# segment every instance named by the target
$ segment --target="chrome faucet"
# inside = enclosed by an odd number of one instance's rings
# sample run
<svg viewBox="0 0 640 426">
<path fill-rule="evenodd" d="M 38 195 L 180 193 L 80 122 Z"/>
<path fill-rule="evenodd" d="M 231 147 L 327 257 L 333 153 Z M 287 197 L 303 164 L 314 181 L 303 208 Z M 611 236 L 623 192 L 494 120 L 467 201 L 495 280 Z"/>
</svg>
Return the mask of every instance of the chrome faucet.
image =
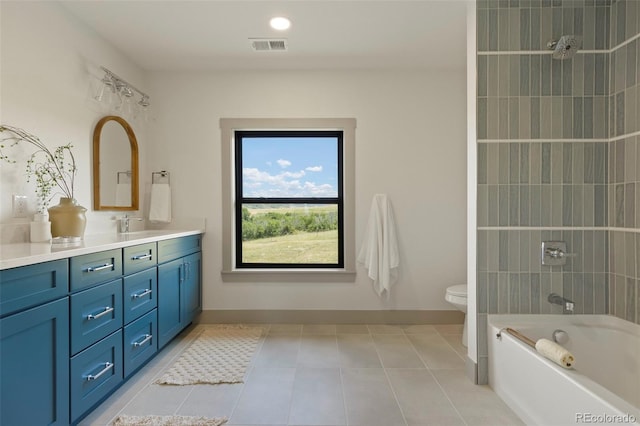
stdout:
<svg viewBox="0 0 640 426">
<path fill-rule="evenodd" d="M 574 309 L 574 302 L 555 293 L 551 293 L 548 297 L 548 302 L 559 305 L 563 307 L 563 313 L 569 312 L 573 313 Z"/>
</svg>

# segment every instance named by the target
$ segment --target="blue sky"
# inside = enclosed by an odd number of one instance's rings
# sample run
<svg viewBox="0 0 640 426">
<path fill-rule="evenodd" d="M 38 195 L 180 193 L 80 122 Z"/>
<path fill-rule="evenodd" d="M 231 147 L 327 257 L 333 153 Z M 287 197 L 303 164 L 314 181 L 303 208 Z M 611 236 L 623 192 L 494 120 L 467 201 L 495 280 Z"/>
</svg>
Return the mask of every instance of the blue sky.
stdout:
<svg viewBox="0 0 640 426">
<path fill-rule="evenodd" d="M 324 137 L 312 138 L 262 138 L 244 138 L 242 150 L 243 170 L 243 192 L 245 197 L 337 197 L 337 143 L 335 138 Z"/>
</svg>

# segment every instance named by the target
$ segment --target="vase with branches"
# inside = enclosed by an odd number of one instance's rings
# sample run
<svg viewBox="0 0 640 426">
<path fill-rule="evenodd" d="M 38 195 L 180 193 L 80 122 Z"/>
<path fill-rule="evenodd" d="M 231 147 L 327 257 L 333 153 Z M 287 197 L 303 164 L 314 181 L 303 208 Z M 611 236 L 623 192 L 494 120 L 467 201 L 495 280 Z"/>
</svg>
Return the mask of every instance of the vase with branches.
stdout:
<svg viewBox="0 0 640 426">
<path fill-rule="evenodd" d="M 17 163 L 7 153 L 7 149 L 20 144 L 28 144 L 36 149 L 28 158 L 26 164 L 27 183 L 35 179 L 37 204 L 37 210 L 39 214 L 45 214 L 48 209 L 52 224 L 52 236 L 83 236 L 86 220 L 84 215 L 86 208 L 77 205 L 74 195 L 77 169 L 76 160 L 72 150 L 73 145 L 69 144 L 59 146 L 51 150 L 36 136 L 20 128 L 8 125 L 0 125 L 0 160 L 10 163 Z M 76 211 L 71 217 L 60 217 L 60 209 L 61 205 L 75 207 Z M 47 209 L 50 202 L 56 194 L 60 194 L 60 205 Z M 67 222 L 71 219 L 75 220 L 70 226 Z"/>
<path fill-rule="evenodd" d="M 17 163 L 5 152 L 6 148 L 15 146 L 21 143 L 31 144 L 36 150 L 32 153 L 27 161 L 26 169 L 27 183 L 35 179 L 36 187 L 37 209 L 40 214 L 45 212 L 52 198 L 57 193 L 53 193 L 54 189 L 60 190 L 63 197 L 74 199 L 74 187 L 77 168 L 75 158 L 72 151 L 73 145 L 69 144 L 58 146 L 52 151 L 36 136 L 22 129 L 7 125 L 0 125 L 0 132 L 3 136 L 0 140 L 0 159 L 10 163 Z"/>
</svg>

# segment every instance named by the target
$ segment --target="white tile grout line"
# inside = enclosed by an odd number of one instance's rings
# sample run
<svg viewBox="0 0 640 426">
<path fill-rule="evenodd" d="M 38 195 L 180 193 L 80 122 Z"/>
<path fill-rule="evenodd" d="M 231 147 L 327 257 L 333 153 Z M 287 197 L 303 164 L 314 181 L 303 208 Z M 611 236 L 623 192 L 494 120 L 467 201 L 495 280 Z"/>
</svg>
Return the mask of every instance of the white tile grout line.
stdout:
<svg viewBox="0 0 640 426">
<path fill-rule="evenodd" d="M 343 369 L 342 365 L 338 368 L 340 379 L 340 383 L 342 392 L 343 410 L 344 408 L 345 417 L 345 421 L 346 425 L 349 425 L 349 416 L 347 408 L 346 394 L 344 384 Z"/>
<path fill-rule="evenodd" d="M 249 364 L 242 383 L 240 382 L 241 388 L 232 407 L 228 416 L 228 420 L 230 421 L 236 409 L 242 395 L 244 391 L 245 384 L 245 380 L 249 375 L 255 367 L 254 363 L 262 350 L 265 341 L 268 335 L 271 328 L 271 324 L 262 325 L 263 331 L 261 336 L 261 340 L 259 346 L 254 354 L 254 357 Z"/>
<path fill-rule="evenodd" d="M 372 341 L 386 379 L 395 401 L 398 407 L 405 425 L 408 426 L 408 422 L 405 414 L 400 403 L 394 388 L 389 378 L 386 366 L 385 366 L 375 341 L 373 338 L 373 333 L 371 333 L 371 329 L 369 329 Z M 411 347 L 415 350 L 415 349 L 407 337 L 407 340 Z M 424 366 L 424 363 L 417 353 L 416 354 L 422 363 Z M 406 336 L 403 331 L 402 335 L 406 338 Z M 394 335 L 399 335 L 398 333 Z M 366 326 L 369 328 L 369 325 Z"/>
<path fill-rule="evenodd" d="M 459 411 L 443 387 L 437 379 L 437 378 L 433 372 L 422 358 L 418 352 L 417 349 L 409 339 L 410 344 L 414 351 L 425 367 L 426 371 L 433 377 L 434 381 L 438 386 L 453 408 L 457 414 L 464 424 L 468 426 L 466 420 Z M 436 330 L 437 334 L 443 337 L 440 333 Z"/>
</svg>

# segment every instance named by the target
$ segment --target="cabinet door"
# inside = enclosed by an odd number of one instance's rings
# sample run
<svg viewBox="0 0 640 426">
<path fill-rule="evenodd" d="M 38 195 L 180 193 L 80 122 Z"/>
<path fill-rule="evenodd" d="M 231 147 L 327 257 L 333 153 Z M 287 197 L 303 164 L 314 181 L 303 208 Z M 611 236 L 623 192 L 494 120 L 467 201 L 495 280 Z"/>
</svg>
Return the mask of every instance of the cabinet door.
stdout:
<svg viewBox="0 0 640 426">
<path fill-rule="evenodd" d="M 201 253 L 197 252 L 184 258 L 185 278 L 182 287 L 182 309 L 184 314 L 183 319 L 185 326 L 194 320 L 196 316 L 202 311 L 201 294 Z"/>
<path fill-rule="evenodd" d="M 177 260 L 163 264 L 158 266 L 158 347 L 160 348 L 167 344 L 171 339 L 181 331 L 184 325 L 181 309 L 181 285 L 184 278 L 184 268 L 182 258 Z"/>
<path fill-rule="evenodd" d="M 0 322 L 0 407 L 0 425 L 69 425 L 69 333 L 68 296 L 59 300 L 4 318 Z"/>
</svg>

